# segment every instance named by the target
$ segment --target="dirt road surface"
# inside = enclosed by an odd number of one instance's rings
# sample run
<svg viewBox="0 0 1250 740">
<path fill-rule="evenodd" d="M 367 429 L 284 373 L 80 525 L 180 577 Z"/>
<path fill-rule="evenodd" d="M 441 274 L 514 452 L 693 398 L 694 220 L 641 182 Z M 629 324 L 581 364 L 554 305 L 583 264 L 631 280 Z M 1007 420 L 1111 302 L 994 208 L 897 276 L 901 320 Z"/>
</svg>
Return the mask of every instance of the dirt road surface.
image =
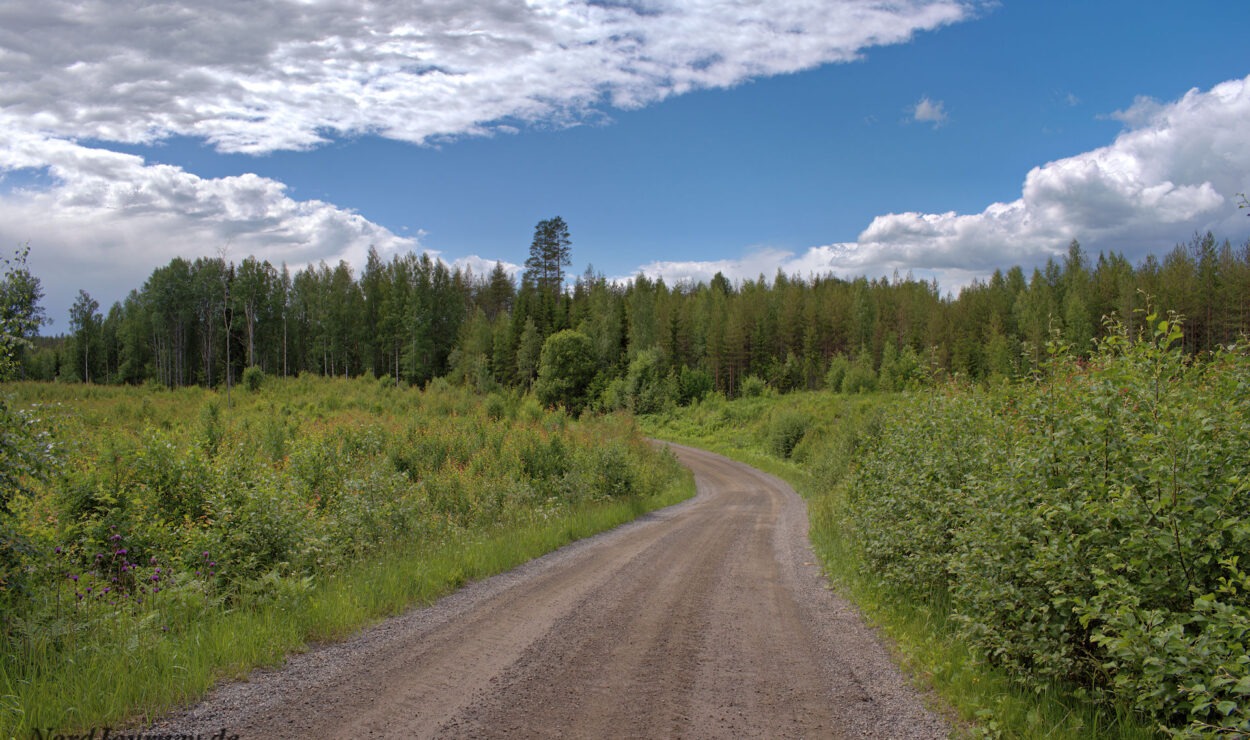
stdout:
<svg viewBox="0 0 1250 740">
<path fill-rule="evenodd" d="M 943 720 L 927 710 L 853 607 L 827 589 L 808 544 L 805 504 L 783 481 L 717 455 L 674 445 L 672 449 L 696 475 L 698 495 L 692 500 L 567 547 L 510 572 L 471 585 L 429 607 L 387 621 L 346 642 L 292 656 L 282 669 L 256 672 L 248 682 L 220 686 L 204 702 L 157 725 L 157 729 L 209 735 L 224 727 L 241 738 L 371 738 L 478 737 L 669 738 L 809 737 L 936 738 L 949 734 Z"/>
</svg>

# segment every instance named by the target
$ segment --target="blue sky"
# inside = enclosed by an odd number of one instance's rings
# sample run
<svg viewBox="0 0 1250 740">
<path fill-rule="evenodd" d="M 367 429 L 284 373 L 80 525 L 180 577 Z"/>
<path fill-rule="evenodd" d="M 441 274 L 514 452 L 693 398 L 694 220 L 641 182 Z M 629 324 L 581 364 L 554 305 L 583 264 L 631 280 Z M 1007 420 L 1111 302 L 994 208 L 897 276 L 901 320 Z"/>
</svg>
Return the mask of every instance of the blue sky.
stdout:
<svg viewBox="0 0 1250 740">
<path fill-rule="evenodd" d="M 1237 211 L 1235 193 L 1250 190 L 1250 15 L 1225 3 L 1023 2 L 651 1 L 602 7 L 572 1 L 471 3 L 430 0 L 372 16 L 339 0 L 292 17 L 286 4 L 172 3 L 157 17 L 137 3 L 100 1 L 0 10 L 0 94 L 0 161 L 0 244 L 31 244 L 31 267 L 43 279 L 54 332 L 65 331 L 67 306 L 81 287 L 107 306 L 174 256 L 251 254 L 292 265 L 345 259 L 359 267 L 369 243 L 388 253 L 426 249 L 457 265 L 523 264 L 535 222 L 559 214 L 571 225 L 575 274 L 589 264 L 613 278 L 644 271 L 670 280 L 705 279 L 718 269 L 737 278 L 777 272 L 885 275 L 910 272 L 954 289 L 1001 266 L 1038 264 L 1077 238 L 1090 250 L 1117 249 L 1138 260 L 1208 228 L 1239 243 L 1250 235 L 1250 220 Z"/>
</svg>

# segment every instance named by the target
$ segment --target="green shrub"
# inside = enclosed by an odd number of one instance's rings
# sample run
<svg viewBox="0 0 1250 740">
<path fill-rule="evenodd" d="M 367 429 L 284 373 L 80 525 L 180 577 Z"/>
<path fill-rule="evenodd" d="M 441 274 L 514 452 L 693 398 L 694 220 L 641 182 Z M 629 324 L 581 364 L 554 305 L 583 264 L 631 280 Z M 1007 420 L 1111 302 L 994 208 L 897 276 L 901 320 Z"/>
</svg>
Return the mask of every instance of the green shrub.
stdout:
<svg viewBox="0 0 1250 740">
<path fill-rule="evenodd" d="M 786 459 L 790 458 L 795 448 L 802 440 L 807 432 L 810 425 L 810 420 L 806 415 L 795 412 L 785 412 L 778 415 L 771 424 L 769 432 L 769 451 L 779 458 Z"/>
<path fill-rule="evenodd" d="M 224 434 L 224 426 L 221 419 L 220 406 L 215 400 L 210 400 L 203 407 L 200 414 L 201 426 L 201 440 L 203 449 L 211 456 L 216 454 Z"/>
<path fill-rule="evenodd" d="M 596 372 L 596 361 L 592 343 L 586 335 L 572 330 L 565 330 L 552 335 L 544 342 L 540 358 L 538 377 L 535 386 L 535 394 L 542 403 L 550 407 L 562 405 L 573 415 L 578 415 L 588 402 L 588 390 Z"/>
<path fill-rule="evenodd" d="M 877 376 L 873 368 L 871 354 L 865 350 L 861 351 L 854 363 L 848 366 L 843 377 L 840 389 L 842 393 L 851 394 L 874 392 L 877 388 Z"/>
<path fill-rule="evenodd" d="M 850 368 L 850 362 L 844 354 L 840 353 L 832 358 L 828 369 L 825 376 L 825 384 L 826 388 L 834 392 L 841 392 L 844 379 Z"/>
<path fill-rule="evenodd" d="M 686 406 L 704 399 L 713 390 L 713 380 L 710 374 L 703 370 L 693 369 L 683 365 L 680 370 L 677 377 L 677 401 L 679 405 Z"/>
<path fill-rule="evenodd" d="M 255 392 L 259 391 L 265 380 L 265 374 L 262 369 L 256 366 L 250 366 L 244 370 L 242 377 L 242 383 L 245 389 L 250 392 Z"/>
<path fill-rule="evenodd" d="M 1196 365 L 1181 352 L 1178 324 L 1149 316 L 1152 336 L 1132 342 L 1116 324 L 1085 366 L 1070 358 L 1064 345 L 1054 341 L 1041 379 L 1026 384 L 998 386 L 992 392 L 955 388 L 941 395 L 909 400 L 865 449 L 849 491 L 849 508 L 866 569 L 902 598 L 947 602 L 961 633 L 985 660 L 1002 667 L 1031 689 L 1068 684 L 1110 704 L 1127 706 L 1182 735 L 1250 733 L 1250 574 L 1242 560 L 1250 548 L 1250 515 L 1244 506 L 1250 487 L 1250 356 L 1244 348 L 1221 352 Z"/>
<path fill-rule="evenodd" d="M 667 365 L 659 349 L 653 348 L 641 352 L 631 361 L 624 382 L 623 391 L 627 408 L 637 414 L 645 414 L 658 412 L 671 404 L 675 393 L 672 380 L 667 371 Z"/>
<path fill-rule="evenodd" d="M 744 398 L 757 398 L 763 396 L 767 389 L 767 385 L 763 379 L 754 375 L 749 375 L 742 379 L 739 390 L 739 395 Z"/>
<path fill-rule="evenodd" d="M 484 411 L 488 419 L 492 421 L 498 421 L 509 418 L 513 412 L 506 398 L 499 392 L 494 392 L 487 395 L 484 405 Z"/>
</svg>

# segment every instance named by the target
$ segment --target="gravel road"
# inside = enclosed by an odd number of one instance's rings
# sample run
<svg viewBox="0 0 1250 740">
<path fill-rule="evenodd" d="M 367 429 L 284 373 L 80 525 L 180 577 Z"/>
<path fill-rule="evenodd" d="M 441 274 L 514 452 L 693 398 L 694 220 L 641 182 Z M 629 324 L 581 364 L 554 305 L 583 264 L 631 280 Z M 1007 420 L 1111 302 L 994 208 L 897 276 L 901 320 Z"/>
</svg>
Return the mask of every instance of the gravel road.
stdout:
<svg viewBox="0 0 1250 740">
<path fill-rule="evenodd" d="M 292 656 L 280 670 L 257 671 L 248 682 L 221 685 L 202 703 L 155 725 L 157 730 L 210 735 L 224 728 L 241 738 L 489 737 L 682 738 L 792 737 L 942 738 L 950 731 L 941 718 L 927 710 L 853 607 L 827 589 L 808 543 L 805 503 L 784 482 L 744 465 L 704 451 L 672 445 L 673 452 L 696 473 L 698 494 L 694 499 L 569 546 L 502 575 L 470 585 L 431 606 L 385 621 L 347 641 Z"/>
</svg>

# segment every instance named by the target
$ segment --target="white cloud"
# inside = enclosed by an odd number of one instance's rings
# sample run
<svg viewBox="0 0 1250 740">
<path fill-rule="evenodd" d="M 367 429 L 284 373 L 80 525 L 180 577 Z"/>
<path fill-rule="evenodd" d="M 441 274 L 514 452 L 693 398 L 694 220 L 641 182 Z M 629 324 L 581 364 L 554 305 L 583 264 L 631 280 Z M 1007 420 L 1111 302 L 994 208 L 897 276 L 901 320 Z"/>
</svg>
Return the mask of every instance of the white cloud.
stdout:
<svg viewBox="0 0 1250 740">
<path fill-rule="evenodd" d="M 324 260 L 344 259 L 362 266 L 370 244 L 383 253 L 421 248 L 416 239 L 401 237 L 355 213 L 317 200 L 298 201 L 288 197 L 284 184 L 252 174 L 214 179 L 202 178 L 174 166 L 146 164 L 142 158 L 58 140 L 42 140 L 30 135 L 7 150 L 0 148 L 0 167 L 45 167 L 56 185 L 49 188 L 12 188 L 0 198 L 0 246 L 31 242 L 30 267 L 42 280 L 55 331 L 64 329 L 64 311 L 79 288 L 91 288 L 105 307 L 142 283 L 153 268 L 175 257 L 213 256 L 225 248 L 234 260 L 251 254 L 276 264 L 287 262 L 292 268 Z"/>
<path fill-rule="evenodd" d="M 580 0 L 539 0 L 524 4 L 509 0 L 426 0 L 417 3 L 200 1 L 151 3 L 144 0 L 51 0 L 0 7 L 0 106 L 46 135 L 142 143 L 174 134 L 205 138 L 223 150 L 256 152 L 317 146 L 326 131 L 344 134 L 369 133 L 418 143 L 437 137 L 487 133 L 512 120 L 548 122 L 573 121 L 601 102 L 630 109 L 695 89 L 731 86 L 749 78 L 790 72 L 855 58 L 864 47 L 907 41 L 915 32 L 963 20 L 974 6 L 962 0 L 792 0 L 772 2 L 694 0 L 635 3 L 593 3 Z"/>
<path fill-rule="evenodd" d="M 54 319 L 88 272 L 106 304 L 174 256 L 212 255 L 225 244 L 232 252 L 292 263 L 345 258 L 359 265 L 369 244 L 393 250 L 420 246 L 352 212 L 318 201 L 294 201 L 279 182 L 251 175 L 211 179 L 79 142 L 149 143 L 176 135 L 200 139 L 223 151 L 259 153 L 319 146 L 330 136 L 368 134 L 417 143 L 517 131 L 522 124 L 565 125 L 600 115 L 600 107 L 635 108 L 696 89 L 733 86 L 745 80 L 855 59 L 866 47 L 904 42 L 915 33 L 964 20 L 977 6 L 969 0 L 778 0 L 590 2 L 583 0 L 422 0 L 400 3 L 223 0 L 150 3 L 145 0 L 50 0 L 0 5 L 0 175 L 27 168 L 48 172 L 51 181 L 0 191 L 0 244 L 33 242 L 32 267 L 43 277 Z"/>
<path fill-rule="evenodd" d="M 948 116 L 944 108 L 944 103 L 941 101 L 935 101 L 926 96 L 921 98 L 916 104 L 913 109 L 913 119 L 918 122 L 923 122 L 932 123 L 934 128 L 938 128 L 948 120 Z"/>
<path fill-rule="evenodd" d="M 893 279 L 895 275 L 925 280 L 940 278 L 944 289 L 966 285 L 981 273 L 954 267 L 947 269 L 916 269 L 903 265 L 877 264 L 863 259 L 856 243 L 851 242 L 812 247 L 801 253 L 769 247 L 761 247 L 746 253 L 740 258 L 709 261 L 656 261 L 640 266 L 632 275 L 643 273 L 652 279 L 663 278 L 667 284 L 709 282 L 718 271 L 733 282 L 763 278 L 770 283 L 779 271 L 787 276 L 808 279 L 813 277 L 833 275 L 845 279 L 852 279 L 859 276 Z M 627 280 L 633 275 L 615 278 L 619 282 Z"/>
<path fill-rule="evenodd" d="M 516 280 L 525 269 L 522 265 L 518 265 L 510 262 L 484 258 L 478 255 L 471 255 L 455 259 L 450 263 L 453 268 L 470 271 L 475 278 L 488 278 L 495 268 L 496 264 L 500 264 L 509 276 Z"/>
<path fill-rule="evenodd" d="M 1143 98 L 1117 117 L 1131 125 L 1108 146 L 1034 168 L 1026 175 L 1020 198 L 1009 203 L 995 203 L 976 214 L 895 212 L 875 218 L 854 242 L 814 247 L 801 254 L 763 250 L 737 261 L 651 263 L 641 269 L 675 282 L 683 278 L 704 279 L 718 270 L 735 279 L 774 274 L 778 266 L 786 273 L 885 276 L 910 273 L 921 279 L 937 278 L 944 289 L 956 289 L 1001 267 L 1041 264 L 1049 257 L 1062 255 L 1073 238 L 1092 251 L 1116 250 L 1135 260 L 1187 240 L 1196 230 L 1239 241 L 1250 236 L 1250 221 L 1237 207 L 1235 195 L 1250 190 L 1250 77 L 1223 83 L 1205 92 L 1193 89 L 1177 101 L 1165 104 Z"/>
<path fill-rule="evenodd" d="M 709 282 L 716 273 L 721 273 L 732 280 L 757 279 L 761 274 L 770 281 L 779 269 L 788 274 L 822 274 L 829 271 L 829 266 L 817 265 L 815 271 L 805 269 L 793 252 L 766 247 L 762 247 L 752 251 L 740 258 L 709 261 L 656 261 L 640 266 L 633 275 L 641 273 L 653 278 L 663 278 L 672 285 L 681 282 Z M 624 280 L 633 276 L 622 276 L 617 280 Z"/>
</svg>

